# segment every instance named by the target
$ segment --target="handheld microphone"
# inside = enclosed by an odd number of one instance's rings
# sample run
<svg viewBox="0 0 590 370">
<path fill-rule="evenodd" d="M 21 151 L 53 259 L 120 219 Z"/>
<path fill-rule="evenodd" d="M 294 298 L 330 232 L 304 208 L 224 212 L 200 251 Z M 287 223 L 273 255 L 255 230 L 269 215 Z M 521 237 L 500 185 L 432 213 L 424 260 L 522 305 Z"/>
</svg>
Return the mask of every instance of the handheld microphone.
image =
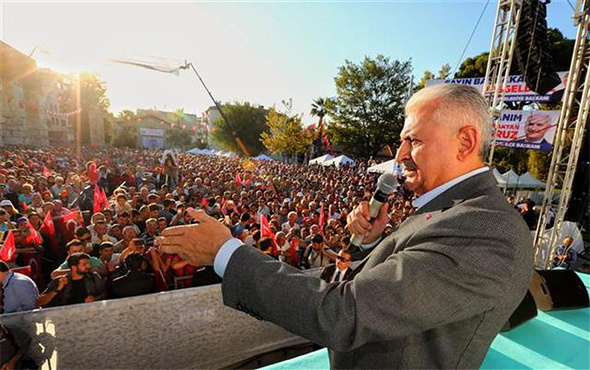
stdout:
<svg viewBox="0 0 590 370">
<path fill-rule="evenodd" d="M 379 216 L 382 205 L 386 202 L 389 195 L 395 191 L 398 185 L 397 178 L 391 173 L 383 173 L 379 178 L 377 184 L 377 188 L 369 203 L 370 216 L 372 221 Z M 350 243 L 350 246 L 354 245 L 355 247 L 359 247 L 363 240 L 363 236 L 352 235 Z"/>
</svg>

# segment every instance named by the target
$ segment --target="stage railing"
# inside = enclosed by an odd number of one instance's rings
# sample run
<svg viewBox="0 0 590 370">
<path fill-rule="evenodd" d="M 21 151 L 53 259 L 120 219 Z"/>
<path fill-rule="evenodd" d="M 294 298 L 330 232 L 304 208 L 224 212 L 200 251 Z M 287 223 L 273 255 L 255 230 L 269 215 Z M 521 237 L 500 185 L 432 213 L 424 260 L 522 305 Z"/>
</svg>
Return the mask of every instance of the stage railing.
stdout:
<svg viewBox="0 0 590 370">
<path fill-rule="evenodd" d="M 259 321 L 243 313 L 223 306 L 220 285 L 212 285 L 123 299 L 109 300 L 86 304 L 43 309 L 22 313 L 0 315 L 0 322 L 12 330 L 23 350 L 46 369 L 99 368 L 139 369 L 168 368 L 223 368 L 274 350 L 308 342 L 275 325 Z"/>
</svg>

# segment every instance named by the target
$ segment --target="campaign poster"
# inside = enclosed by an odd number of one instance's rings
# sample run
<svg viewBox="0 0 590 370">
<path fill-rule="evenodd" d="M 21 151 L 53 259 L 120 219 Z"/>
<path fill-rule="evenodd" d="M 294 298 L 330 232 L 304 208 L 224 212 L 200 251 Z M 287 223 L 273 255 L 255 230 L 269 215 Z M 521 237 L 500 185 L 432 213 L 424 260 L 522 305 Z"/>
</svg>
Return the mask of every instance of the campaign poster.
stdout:
<svg viewBox="0 0 590 370">
<path fill-rule="evenodd" d="M 565 88 L 567 82 L 568 72 L 557 72 L 562 82 L 544 95 L 540 95 L 530 90 L 525 81 L 522 75 L 509 76 L 509 80 L 506 86 L 505 93 L 505 102 L 525 101 L 540 102 L 562 102 Z M 482 91 L 484 84 L 485 77 L 475 77 L 473 78 L 439 79 L 431 79 L 426 82 L 426 86 L 436 85 L 445 83 L 470 85 Z M 488 85 L 485 97 L 489 97 L 494 90 L 493 85 Z"/>
<path fill-rule="evenodd" d="M 560 111 L 542 111 L 536 110 L 518 111 L 504 110 L 501 113 L 497 128 L 496 145 L 500 146 L 524 149 L 548 151 L 552 149 L 553 141 L 560 115 Z"/>
</svg>

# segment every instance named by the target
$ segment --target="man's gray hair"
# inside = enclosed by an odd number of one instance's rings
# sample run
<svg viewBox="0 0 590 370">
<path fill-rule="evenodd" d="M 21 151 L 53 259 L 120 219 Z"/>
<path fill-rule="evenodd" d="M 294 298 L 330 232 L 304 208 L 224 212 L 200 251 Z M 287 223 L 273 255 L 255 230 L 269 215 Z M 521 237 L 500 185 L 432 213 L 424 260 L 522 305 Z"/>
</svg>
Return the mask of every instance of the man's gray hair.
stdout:
<svg viewBox="0 0 590 370">
<path fill-rule="evenodd" d="M 412 107 L 433 101 L 438 101 L 438 105 L 432 117 L 438 121 L 455 125 L 457 129 L 469 125 L 474 125 L 480 133 L 481 140 L 479 154 L 483 160 L 491 142 L 492 129 L 491 116 L 488 103 L 480 91 L 473 87 L 467 85 L 453 84 L 441 84 L 422 89 L 411 97 L 406 106 L 406 112 Z"/>
</svg>

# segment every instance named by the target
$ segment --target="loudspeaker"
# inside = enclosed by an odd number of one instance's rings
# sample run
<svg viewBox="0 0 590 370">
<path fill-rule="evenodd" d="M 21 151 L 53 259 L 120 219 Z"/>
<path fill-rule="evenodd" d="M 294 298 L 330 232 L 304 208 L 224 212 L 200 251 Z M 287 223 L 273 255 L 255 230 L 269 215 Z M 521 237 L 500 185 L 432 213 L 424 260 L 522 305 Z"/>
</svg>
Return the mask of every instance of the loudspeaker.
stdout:
<svg viewBox="0 0 590 370">
<path fill-rule="evenodd" d="M 538 309 L 545 311 L 590 307 L 590 303 L 587 289 L 581 280 L 574 271 L 566 270 L 537 270 L 534 275 L 532 284 L 530 290 L 533 296 Z"/>
<path fill-rule="evenodd" d="M 531 90 L 541 95 L 545 94 L 562 82 L 554 69 L 547 35 L 546 6 L 546 2 L 539 0 L 524 0 L 522 5 L 517 37 L 515 55 L 518 67 L 523 75 L 528 86 Z"/>
<path fill-rule="evenodd" d="M 537 307 L 534 299 L 529 289 L 526 294 L 522 301 L 500 331 L 504 332 L 509 331 L 520 325 L 525 322 L 531 320 L 537 316 Z"/>
</svg>

